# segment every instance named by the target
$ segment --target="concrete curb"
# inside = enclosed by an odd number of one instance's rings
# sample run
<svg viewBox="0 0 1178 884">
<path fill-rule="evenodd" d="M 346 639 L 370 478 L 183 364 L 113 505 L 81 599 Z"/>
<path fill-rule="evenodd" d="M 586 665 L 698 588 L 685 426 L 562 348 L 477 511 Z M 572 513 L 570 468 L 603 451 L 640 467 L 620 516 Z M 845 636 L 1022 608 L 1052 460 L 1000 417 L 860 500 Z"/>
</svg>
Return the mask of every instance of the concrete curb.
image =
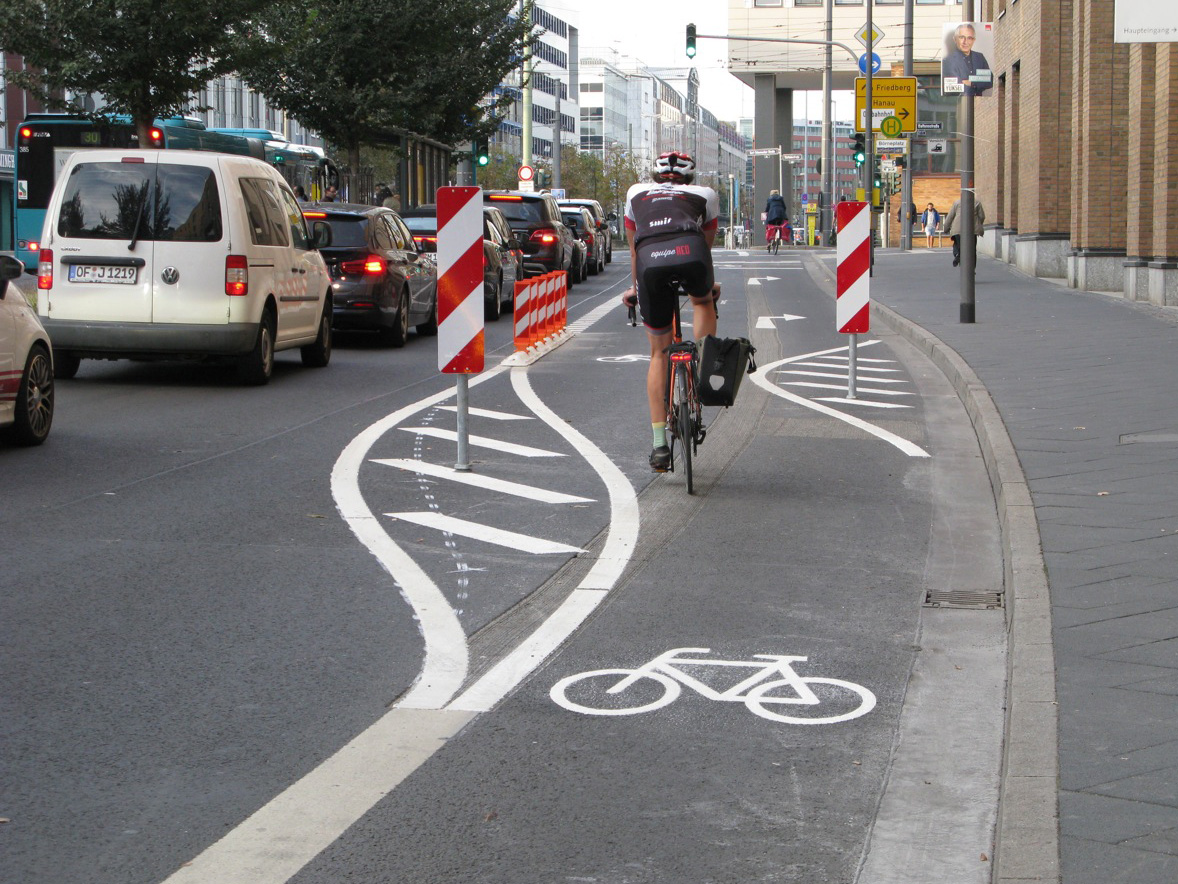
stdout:
<svg viewBox="0 0 1178 884">
<path fill-rule="evenodd" d="M 1049 590 L 1037 520 L 1025 476 L 1003 421 L 988 391 L 967 363 L 940 339 L 886 306 L 873 301 L 873 316 L 927 354 L 948 378 L 968 412 L 976 434 L 995 496 L 1003 549 L 1008 638 L 1007 673 L 1008 683 L 1004 746 L 992 880 L 998 884 L 1033 881 L 1059 882 L 1058 720 Z"/>
</svg>

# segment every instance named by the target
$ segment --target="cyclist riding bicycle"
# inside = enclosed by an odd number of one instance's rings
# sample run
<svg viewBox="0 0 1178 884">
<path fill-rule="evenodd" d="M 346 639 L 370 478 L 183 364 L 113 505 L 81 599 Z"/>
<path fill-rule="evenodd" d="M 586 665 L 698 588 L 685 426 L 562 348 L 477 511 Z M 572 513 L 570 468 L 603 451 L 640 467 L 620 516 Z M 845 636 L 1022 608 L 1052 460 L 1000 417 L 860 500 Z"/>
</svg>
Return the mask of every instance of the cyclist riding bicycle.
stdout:
<svg viewBox="0 0 1178 884">
<path fill-rule="evenodd" d="M 711 249 L 717 235 L 719 203 L 715 190 L 693 184 L 696 163 L 686 152 L 674 151 L 659 155 L 652 172 L 653 184 L 637 183 L 626 194 L 625 223 L 630 239 L 632 288 L 623 293 L 623 301 L 630 306 L 637 299 L 649 337 L 651 357 L 646 384 L 654 446 L 650 456 L 651 469 L 660 473 L 670 469 L 671 453 L 666 437 L 666 388 L 669 370 L 668 349 L 672 339 L 672 324 L 678 283 L 692 299 L 694 338 L 716 334 L 717 318 L 713 293 L 715 287 Z"/>
<path fill-rule="evenodd" d="M 783 228 L 787 223 L 788 213 L 786 204 L 778 189 L 772 189 L 765 208 L 766 240 L 768 248 L 776 234 L 785 240 L 785 233 Z"/>
</svg>

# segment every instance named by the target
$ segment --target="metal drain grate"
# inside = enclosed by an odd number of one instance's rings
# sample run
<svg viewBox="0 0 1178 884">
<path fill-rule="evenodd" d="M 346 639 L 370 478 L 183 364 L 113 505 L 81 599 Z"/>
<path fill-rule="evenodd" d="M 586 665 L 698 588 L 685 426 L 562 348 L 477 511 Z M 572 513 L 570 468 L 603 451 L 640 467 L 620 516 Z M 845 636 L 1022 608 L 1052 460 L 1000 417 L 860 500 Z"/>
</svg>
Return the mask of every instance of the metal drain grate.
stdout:
<svg viewBox="0 0 1178 884">
<path fill-rule="evenodd" d="M 922 606 L 932 607 L 978 609 L 998 609 L 1003 607 L 1003 594 L 998 592 L 980 591 L 943 591 L 927 590 Z"/>
</svg>

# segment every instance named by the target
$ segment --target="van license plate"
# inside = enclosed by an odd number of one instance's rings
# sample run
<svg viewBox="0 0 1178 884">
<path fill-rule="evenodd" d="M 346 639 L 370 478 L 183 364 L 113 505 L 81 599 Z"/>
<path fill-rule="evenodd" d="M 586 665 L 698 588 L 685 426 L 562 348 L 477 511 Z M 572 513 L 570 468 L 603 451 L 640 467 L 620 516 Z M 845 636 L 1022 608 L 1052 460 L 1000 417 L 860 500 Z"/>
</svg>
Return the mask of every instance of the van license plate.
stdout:
<svg viewBox="0 0 1178 884">
<path fill-rule="evenodd" d="M 134 285 L 137 280 L 137 266 L 81 265 L 70 265 L 68 277 L 70 282 L 85 283 L 105 283 Z"/>
</svg>

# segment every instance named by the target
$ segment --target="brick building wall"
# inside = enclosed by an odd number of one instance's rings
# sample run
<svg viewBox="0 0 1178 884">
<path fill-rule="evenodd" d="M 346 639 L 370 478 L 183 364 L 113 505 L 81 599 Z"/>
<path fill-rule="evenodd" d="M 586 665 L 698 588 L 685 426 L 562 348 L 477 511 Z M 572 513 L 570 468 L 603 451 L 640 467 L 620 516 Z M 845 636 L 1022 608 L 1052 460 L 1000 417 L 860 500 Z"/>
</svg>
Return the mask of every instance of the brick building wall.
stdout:
<svg viewBox="0 0 1178 884">
<path fill-rule="evenodd" d="M 1074 287 L 1125 292 L 1125 296 L 1178 306 L 1178 45 L 1114 43 L 1114 0 L 983 0 L 980 15 L 994 17 L 994 90 L 975 100 L 975 177 L 977 192 L 987 210 L 986 251 L 1036 275 L 1064 277 Z"/>
</svg>

